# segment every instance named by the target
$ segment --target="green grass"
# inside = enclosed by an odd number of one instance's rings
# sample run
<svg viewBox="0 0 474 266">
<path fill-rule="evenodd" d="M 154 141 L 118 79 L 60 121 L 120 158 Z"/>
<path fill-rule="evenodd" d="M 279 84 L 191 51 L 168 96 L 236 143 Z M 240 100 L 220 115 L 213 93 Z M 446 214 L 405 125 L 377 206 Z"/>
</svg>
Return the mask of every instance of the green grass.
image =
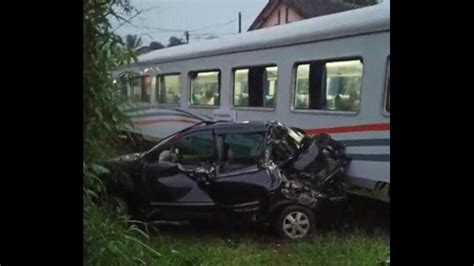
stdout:
<svg viewBox="0 0 474 266">
<path fill-rule="evenodd" d="M 239 237 L 224 237 L 207 232 L 203 233 L 191 232 L 187 235 L 164 231 L 152 241 L 152 246 L 163 255 L 149 265 L 376 265 L 382 260 L 387 259 L 389 252 L 389 235 L 368 236 L 361 234 L 339 235 L 333 234 L 317 235 L 308 240 L 297 242 L 284 242 L 274 239 L 262 241 L 244 233 Z"/>
<path fill-rule="evenodd" d="M 179 226 L 161 227 L 157 230 L 150 230 L 149 235 L 135 228 L 127 226 L 125 220 L 108 215 L 94 205 L 88 204 L 85 209 L 84 230 L 84 247 L 85 265 L 207 265 L 359 265 L 378 265 L 388 258 L 390 237 L 386 230 L 372 230 L 372 233 L 367 233 L 362 228 L 358 230 L 351 227 L 344 229 L 323 229 L 324 231 L 306 240 L 297 242 L 283 241 L 277 238 L 270 232 L 256 228 L 242 230 L 208 227 Z"/>
</svg>

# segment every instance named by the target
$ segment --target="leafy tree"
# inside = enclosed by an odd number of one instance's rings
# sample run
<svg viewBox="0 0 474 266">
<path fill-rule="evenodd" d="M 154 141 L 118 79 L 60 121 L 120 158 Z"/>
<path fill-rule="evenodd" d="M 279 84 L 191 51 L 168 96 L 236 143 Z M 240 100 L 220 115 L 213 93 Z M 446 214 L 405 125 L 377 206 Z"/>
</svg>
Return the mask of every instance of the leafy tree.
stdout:
<svg viewBox="0 0 474 266">
<path fill-rule="evenodd" d="M 169 47 L 185 44 L 184 40 L 179 38 L 175 36 L 171 36 L 169 39 L 169 42 L 168 47 Z"/>
<path fill-rule="evenodd" d="M 162 43 L 154 41 L 152 41 L 149 46 L 151 50 L 156 50 L 161 49 L 165 47 Z"/>
<path fill-rule="evenodd" d="M 145 243 L 144 237 L 139 237 L 139 230 L 129 227 L 124 216 L 118 216 L 110 219 L 110 213 L 106 212 L 101 203 L 103 198 L 99 195 L 105 195 L 99 175 L 108 170 L 99 166 L 98 162 L 112 154 L 117 144 L 119 135 L 129 123 L 128 119 L 119 107 L 124 101 L 117 92 L 119 88 L 113 81 L 112 72 L 122 65 L 127 64 L 136 60 L 135 50 L 131 50 L 140 43 L 139 38 L 127 37 L 126 43 L 114 32 L 109 19 L 113 18 L 124 19 L 116 11 L 122 11 L 128 14 L 137 11 L 130 5 L 129 0 L 84 0 L 84 12 L 83 29 L 85 38 L 83 44 L 83 125 L 84 147 L 83 175 L 84 237 L 84 265 L 133 265 L 139 262 L 150 261 L 160 255 Z"/>
<path fill-rule="evenodd" d="M 136 35 L 133 35 L 129 34 L 127 35 L 126 36 L 126 48 L 129 50 L 135 50 L 139 48 L 142 44 L 142 42 L 141 38 Z"/>
</svg>

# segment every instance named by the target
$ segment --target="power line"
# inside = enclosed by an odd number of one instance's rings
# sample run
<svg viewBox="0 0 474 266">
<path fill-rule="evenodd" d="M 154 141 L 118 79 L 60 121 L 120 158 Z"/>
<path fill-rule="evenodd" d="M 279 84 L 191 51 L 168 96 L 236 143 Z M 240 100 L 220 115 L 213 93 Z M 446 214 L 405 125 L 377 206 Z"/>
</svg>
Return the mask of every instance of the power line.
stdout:
<svg viewBox="0 0 474 266">
<path fill-rule="evenodd" d="M 238 22 L 239 32 L 241 32 L 241 27 L 242 17 L 248 17 L 243 15 L 239 12 L 239 18 L 227 21 L 222 23 L 214 24 L 192 29 L 191 30 L 183 29 L 166 28 L 149 26 L 142 26 L 134 24 L 129 20 L 127 24 L 129 26 L 141 29 L 151 30 L 151 31 L 144 32 L 140 35 L 147 35 L 160 32 L 183 33 L 185 37 L 186 42 L 189 43 L 189 38 L 196 39 L 201 39 L 203 38 L 208 39 L 217 38 L 221 36 L 230 35 L 234 35 L 239 34 L 234 32 L 197 32 L 205 29 L 209 29 L 218 27 L 228 25 L 232 23 Z M 149 38 L 153 39 L 152 37 Z"/>
<path fill-rule="evenodd" d="M 198 36 L 215 35 L 235 35 L 239 33 L 233 32 L 207 32 L 205 33 L 190 33 L 191 36 Z"/>
<path fill-rule="evenodd" d="M 237 21 L 238 20 L 235 19 L 222 23 L 211 25 L 205 26 L 198 28 L 196 28 L 189 31 L 197 31 L 210 28 L 214 28 L 215 27 L 227 25 L 233 23 Z"/>
<path fill-rule="evenodd" d="M 146 9 L 138 10 L 134 9 L 136 10 L 136 13 L 130 17 L 128 18 L 126 18 L 118 14 L 115 14 L 115 18 L 119 20 L 119 21 L 121 20 L 124 21 L 115 28 L 111 31 L 115 32 L 121 27 L 127 24 L 127 23 L 131 24 L 131 20 L 142 14 L 150 11 L 154 9 L 158 8 L 158 6 L 153 6 Z"/>
<path fill-rule="evenodd" d="M 143 26 L 141 26 L 130 23 L 129 25 L 138 28 L 145 29 L 154 30 L 154 32 L 160 32 L 158 31 L 165 32 L 183 32 L 187 30 L 183 29 L 173 29 L 157 27 Z"/>
<path fill-rule="evenodd" d="M 137 25 L 132 23 L 128 23 L 127 25 L 137 28 L 153 30 L 157 31 L 170 32 L 184 32 L 186 31 L 193 32 L 205 29 L 213 28 L 226 25 L 233 23 L 237 21 L 236 19 L 225 22 L 217 24 L 204 26 L 202 27 L 189 30 L 183 29 L 175 29 L 158 27 L 144 26 Z"/>
</svg>

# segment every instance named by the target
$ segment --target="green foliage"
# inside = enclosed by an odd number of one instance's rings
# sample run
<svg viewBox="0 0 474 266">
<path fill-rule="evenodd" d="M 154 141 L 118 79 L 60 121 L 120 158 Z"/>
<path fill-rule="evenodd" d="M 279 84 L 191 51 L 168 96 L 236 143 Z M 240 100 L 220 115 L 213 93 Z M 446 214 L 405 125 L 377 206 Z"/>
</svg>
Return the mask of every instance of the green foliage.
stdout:
<svg viewBox="0 0 474 266">
<path fill-rule="evenodd" d="M 191 232 L 184 236 L 180 233 L 161 232 L 161 237 L 153 237 L 150 245 L 157 249 L 161 256 L 145 262 L 149 265 L 378 265 L 389 257 L 389 239 L 388 235 L 370 236 L 359 234 L 342 235 L 328 234 L 315 236 L 311 239 L 298 242 L 266 241 L 259 241 L 254 237 L 247 235 L 232 236 L 232 240 L 219 237 L 214 234 L 207 234 L 200 232 Z"/>
<path fill-rule="evenodd" d="M 184 40 L 179 38 L 175 36 L 171 36 L 169 39 L 169 42 L 168 47 L 171 47 L 180 45 L 185 44 Z"/>
<path fill-rule="evenodd" d="M 150 246 L 150 240 L 146 234 L 135 226 L 127 226 L 127 222 L 125 216 L 113 215 L 109 215 L 97 205 L 88 203 L 84 205 L 84 251 L 85 265 L 147 265 L 146 261 L 154 261 L 162 255 Z"/>
<path fill-rule="evenodd" d="M 131 124 L 125 114 L 120 110 L 125 101 L 118 92 L 119 88 L 113 81 L 112 73 L 120 66 L 136 60 L 135 51 L 128 49 L 120 37 L 113 32 L 109 19 L 123 19 L 116 11 L 129 14 L 135 11 L 130 5 L 129 0 L 85 0 L 84 5 L 84 40 L 83 47 L 84 69 L 83 116 L 84 152 L 83 172 L 84 180 L 83 194 L 84 198 L 84 259 L 86 265 L 144 265 L 146 260 L 150 261 L 161 255 L 147 244 L 148 237 L 135 226 L 130 227 L 124 215 L 112 215 L 105 211 L 106 193 L 100 176 L 110 171 L 97 163 L 111 155 L 119 142 L 118 137 L 126 127 L 130 128 Z"/>
<path fill-rule="evenodd" d="M 115 13 L 114 8 L 118 8 L 127 13 L 134 11 L 127 0 L 89 0 L 84 2 L 84 42 L 83 46 L 84 62 L 83 122 L 84 144 L 84 160 L 88 163 L 105 158 L 113 148 L 119 134 L 128 122 L 127 118 L 119 108 L 123 102 L 123 98 L 117 93 L 118 87 L 113 82 L 112 73 L 121 65 L 129 63 L 136 59 L 133 51 L 127 50 L 120 36 L 113 33 L 109 18 L 120 18 L 121 16 Z"/>
<path fill-rule="evenodd" d="M 142 41 L 141 37 L 138 37 L 138 35 L 134 35 L 128 34 L 126 37 L 126 48 L 130 50 L 136 50 L 142 45 Z"/>
</svg>

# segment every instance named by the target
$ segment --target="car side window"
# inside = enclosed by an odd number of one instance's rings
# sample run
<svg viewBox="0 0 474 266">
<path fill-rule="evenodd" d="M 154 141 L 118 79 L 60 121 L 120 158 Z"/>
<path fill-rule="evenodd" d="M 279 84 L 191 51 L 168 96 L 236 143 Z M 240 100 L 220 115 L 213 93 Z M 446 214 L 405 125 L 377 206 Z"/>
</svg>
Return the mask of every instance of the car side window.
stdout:
<svg viewBox="0 0 474 266">
<path fill-rule="evenodd" d="M 248 167 L 257 164 L 259 158 L 263 147 L 265 132 L 254 132 L 250 133 L 227 133 L 219 136 L 222 140 L 222 158 L 220 158 L 223 165 L 222 170 L 226 172 Z"/>
<path fill-rule="evenodd" d="M 189 166 L 198 165 L 202 163 L 210 163 L 215 161 L 215 149 L 214 138 L 211 130 L 204 130 L 191 133 L 183 136 L 176 141 L 172 145 L 172 152 L 176 153 L 178 158 L 178 162 L 184 166 Z"/>
</svg>

